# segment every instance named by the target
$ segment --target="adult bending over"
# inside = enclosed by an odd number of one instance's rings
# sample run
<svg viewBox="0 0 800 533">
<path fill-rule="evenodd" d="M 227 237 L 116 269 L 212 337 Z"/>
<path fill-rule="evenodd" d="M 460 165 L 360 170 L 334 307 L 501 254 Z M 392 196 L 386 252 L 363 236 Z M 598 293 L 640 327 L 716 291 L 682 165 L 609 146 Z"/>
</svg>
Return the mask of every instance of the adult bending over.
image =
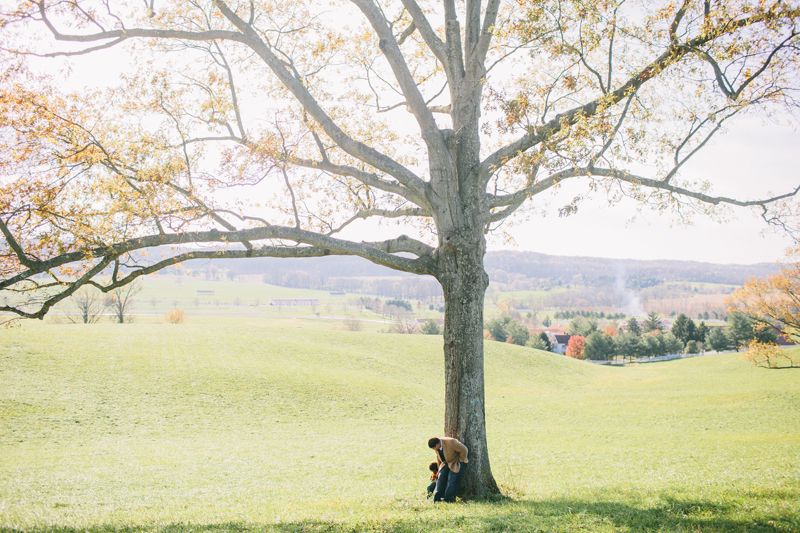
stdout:
<svg viewBox="0 0 800 533">
<path fill-rule="evenodd" d="M 455 438 L 443 437 L 434 437 L 428 440 L 428 447 L 434 450 L 439 468 L 439 472 L 434 495 L 434 501 L 454 502 L 458 489 L 460 480 L 464 473 L 468 462 L 468 448 Z"/>
</svg>

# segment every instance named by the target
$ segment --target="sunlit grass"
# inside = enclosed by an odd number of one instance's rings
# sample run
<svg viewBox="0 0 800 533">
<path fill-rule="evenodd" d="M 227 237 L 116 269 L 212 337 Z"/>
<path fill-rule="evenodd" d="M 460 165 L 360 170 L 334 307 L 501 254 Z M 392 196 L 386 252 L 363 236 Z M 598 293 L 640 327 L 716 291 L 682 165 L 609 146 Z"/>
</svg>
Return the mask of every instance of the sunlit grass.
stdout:
<svg viewBox="0 0 800 533">
<path fill-rule="evenodd" d="M 444 508 L 432 506 L 424 497 L 427 463 L 431 458 L 424 441 L 441 429 L 443 390 L 441 338 L 343 331 L 340 324 L 289 320 L 193 318 L 183 325 L 151 324 L 54 325 L 33 323 L 0 332 L 0 528 L 202 528 L 228 529 L 465 531 L 784 530 L 800 530 L 800 463 L 800 370 L 760 370 L 736 354 L 622 368 L 609 368 L 487 341 L 487 421 L 494 472 L 509 498 L 498 502 L 475 502 Z"/>
</svg>

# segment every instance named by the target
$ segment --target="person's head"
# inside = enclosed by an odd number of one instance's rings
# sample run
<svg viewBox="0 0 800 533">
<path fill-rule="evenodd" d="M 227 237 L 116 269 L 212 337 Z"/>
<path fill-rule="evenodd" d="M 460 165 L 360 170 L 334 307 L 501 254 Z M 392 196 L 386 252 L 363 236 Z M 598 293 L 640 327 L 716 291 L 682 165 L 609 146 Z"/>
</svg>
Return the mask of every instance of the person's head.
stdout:
<svg viewBox="0 0 800 533">
<path fill-rule="evenodd" d="M 429 465 L 429 470 L 432 472 L 437 472 L 438 470 L 438 464 L 435 462 L 431 462 Z"/>
<path fill-rule="evenodd" d="M 440 439 L 436 437 L 433 437 L 428 440 L 428 447 L 432 449 L 437 450 L 441 443 Z"/>
</svg>

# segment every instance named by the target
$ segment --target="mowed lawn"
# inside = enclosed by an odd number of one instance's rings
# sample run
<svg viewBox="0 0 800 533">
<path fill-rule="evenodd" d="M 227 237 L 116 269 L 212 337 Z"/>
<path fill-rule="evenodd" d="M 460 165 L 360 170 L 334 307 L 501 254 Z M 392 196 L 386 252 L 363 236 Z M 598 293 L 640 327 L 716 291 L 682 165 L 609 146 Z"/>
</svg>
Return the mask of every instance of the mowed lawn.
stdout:
<svg viewBox="0 0 800 533">
<path fill-rule="evenodd" d="M 335 322 L 189 317 L 187 324 L 71 325 L 32 323 L 0 331 L 0 529 L 119 529 L 329 531 L 772 531 L 800 531 L 800 370 L 757 369 L 735 354 L 621 368 L 602 367 L 513 346 L 487 341 L 487 424 L 493 470 L 507 497 L 501 500 L 434 507 L 424 496 L 431 453 L 426 447 L 427 437 L 440 433 L 443 407 L 443 366 L 440 337 L 347 331 Z"/>
</svg>

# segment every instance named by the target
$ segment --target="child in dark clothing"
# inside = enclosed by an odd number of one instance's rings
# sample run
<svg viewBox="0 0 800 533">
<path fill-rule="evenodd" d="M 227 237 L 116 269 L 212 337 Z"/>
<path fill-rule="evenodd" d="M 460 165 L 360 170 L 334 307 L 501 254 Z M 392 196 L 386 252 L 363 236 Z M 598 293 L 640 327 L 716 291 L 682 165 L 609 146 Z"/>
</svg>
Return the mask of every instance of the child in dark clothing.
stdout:
<svg viewBox="0 0 800 533">
<path fill-rule="evenodd" d="M 436 487 L 438 476 L 438 464 L 435 462 L 430 462 L 429 469 L 432 473 L 430 479 L 431 482 L 427 488 L 427 496 L 430 497 L 433 493 Z"/>
</svg>

